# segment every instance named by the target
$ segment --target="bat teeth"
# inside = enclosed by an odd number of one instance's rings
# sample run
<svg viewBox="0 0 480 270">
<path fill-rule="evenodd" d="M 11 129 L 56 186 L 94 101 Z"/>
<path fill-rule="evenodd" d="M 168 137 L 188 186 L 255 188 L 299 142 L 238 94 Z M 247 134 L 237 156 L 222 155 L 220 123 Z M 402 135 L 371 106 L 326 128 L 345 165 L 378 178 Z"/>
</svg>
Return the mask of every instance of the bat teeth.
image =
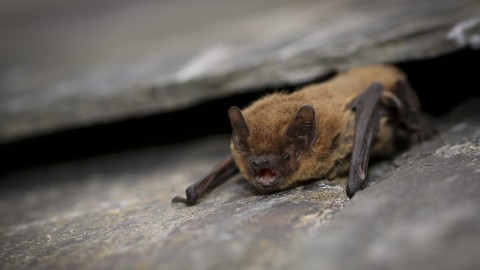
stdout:
<svg viewBox="0 0 480 270">
<path fill-rule="evenodd" d="M 278 176 L 273 170 L 269 169 L 260 169 L 256 171 L 254 180 L 257 185 L 258 186 L 262 188 L 271 188 L 278 184 L 279 177 Z"/>
</svg>

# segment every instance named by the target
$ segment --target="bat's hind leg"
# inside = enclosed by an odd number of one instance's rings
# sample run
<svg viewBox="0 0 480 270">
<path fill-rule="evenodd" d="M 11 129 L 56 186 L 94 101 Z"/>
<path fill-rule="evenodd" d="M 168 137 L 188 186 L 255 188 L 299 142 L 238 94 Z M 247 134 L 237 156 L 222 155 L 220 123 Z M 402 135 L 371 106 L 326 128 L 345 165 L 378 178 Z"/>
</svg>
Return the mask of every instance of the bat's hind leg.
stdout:
<svg viewBox="0 0 480 270">
<path fill-rule="evenodd" d="M 397 117 L 399 121 L 402 125 L 404 129 L 408 132 L 409 137 L 408 139 L 411 144 L 414 144 L 431 138 L 438 133 L 436 129 L 427 129 L 421 115 L 420 110 L 420 104 L 417 95 L 411 87 L 406 79 L 402 77 L 403 78 L 398 79 L 396 83 L 395 96 L 400 100 L 400 104 L 396 104 L 398 111 Z"/>
</svg>

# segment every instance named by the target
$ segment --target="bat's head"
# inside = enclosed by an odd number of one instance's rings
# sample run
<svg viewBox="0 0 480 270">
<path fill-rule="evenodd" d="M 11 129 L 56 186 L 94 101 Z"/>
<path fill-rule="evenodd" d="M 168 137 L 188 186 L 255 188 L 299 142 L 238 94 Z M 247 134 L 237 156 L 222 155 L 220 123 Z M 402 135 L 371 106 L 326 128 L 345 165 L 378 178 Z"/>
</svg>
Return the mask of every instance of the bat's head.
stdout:
<svg viewBox="0 0 480 270">
<path fill-rule="evenodd" d="M 258 188 L 262 190 L 271 191 L 281 190 L 290 186 L 296 180 L 291 178 L 298 168 L 302 158 L 311 148 L 317 137 L 317 133 L 315 129 L 315 113 L 313 108 L 309 106 L 302 106 L 293 117 L 286 128 L 281 130 L 279 134 L 270 134 L 275 132 L 252 132 L 243 115 L 238 107 L 231 107 L 228 112 L 233 130 L 232 140 L 233 144 L 232 148 L 235 160 L 245 178 Z M 256 130 L 262 129 L 262 127 L 252 126 Z"/>
</svg>

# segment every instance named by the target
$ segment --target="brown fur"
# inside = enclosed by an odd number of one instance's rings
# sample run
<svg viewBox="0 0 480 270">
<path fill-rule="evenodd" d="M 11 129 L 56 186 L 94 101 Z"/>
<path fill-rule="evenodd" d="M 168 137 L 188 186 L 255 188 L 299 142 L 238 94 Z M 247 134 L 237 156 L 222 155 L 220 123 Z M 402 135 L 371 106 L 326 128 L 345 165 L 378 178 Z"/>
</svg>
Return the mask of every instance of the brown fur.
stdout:
<svg viewBox="0 0 480 270">
<path fill-rule="evenodd" d="M 307 180 L 314 179 L 333 178 L 348 171 L 350 164 L 348 156 L 352 152 L 355 114 L 346 107 L 374 81 L 380 82 L 384 87 L 386 91 L 394 92 L 396 80 L 405 75 L 395 67 L 382 65 L 372 65 L 352 69 L 336 76 L 327 82 L 309 85 L 291 94 L 283 93 L 277 93 L 266 96 L 258 100 L 242 111 L 246 121 L 250 128 L 250 133 L 248 138 L 249 152 L 257 155 L 276 151 L 283 146 L 285 138 L 285 131 L 294 116 L 302 106 L 309 105 L 315 109 L 315 128 L 318 134 L 317 138 L 310 150 L 302 156 L 297 169 L 280 184 L 278 190 L 298 185 Z M 378 131 L 371 148 L 371 155 L 387 155 L 394 151 L 393 138 L 393 128 L 387 125 L 387 119 L 382 119 Z M 244 176 L 252 183 L 252 178 L 248 171 L 248 163 L 244 154 L 239 153 L 232 142 L 231 149 L 235 162 Z"/>
</svg>

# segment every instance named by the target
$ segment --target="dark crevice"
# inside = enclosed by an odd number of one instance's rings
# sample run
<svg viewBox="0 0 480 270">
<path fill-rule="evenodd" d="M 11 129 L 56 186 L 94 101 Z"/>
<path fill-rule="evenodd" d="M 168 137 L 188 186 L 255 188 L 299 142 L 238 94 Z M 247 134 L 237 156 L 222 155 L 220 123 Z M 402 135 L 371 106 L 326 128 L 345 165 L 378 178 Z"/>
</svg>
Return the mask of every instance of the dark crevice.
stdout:
<svg viewBox="0 0 480 270">
<path fill-rule="evenodd" d="M 0 169 L 0 173 L 7 173 L 16 170 L 37 166 L 42 166 L 59 162 L 75 160 L 120 151 L 183 142 L 214 134 L 226 134 L 231 132 L 230 124 L 226 113 L 229 107 L 233 105 L 242 108 L 264 94 L 279 90 L 293 91 L 303 85 L 287 85 L 279 89 L 260 89 L 243 94 L 207 102 L 194 107 L 174 112 L 112 123 L 56 133 L 51 135 L 42 136 L 0 146 L 0 155 L 4 157 Z M 474 52 L 470 50 L 465 50 L 428 60 L 407 62 L 398 64 L 408 75 L 411 84 L 418 92 L 424 111 L 434 115 L 444 114 L 461 101 L 473 96 L 480 96 L 479 85 L 476 79 L 476 71 L 474 67 L 480 62 L 480 52 Z M 320 82 L 330 78 L 333 74 L 318 78 L 313 82 Z"/>
<path fill-rule="evenodd" d="M 113 123 L 60 132 L 54 134 L 32 138 L 0 146 L 0 156 L 7 157 L 0 168 L 0 175 L 15 170 L 35 166 L 42 166 L 58 162 L 69 161 L 120 151 L 184 142 L 214 134 L 226 134 L 231 132 L 231 128 L 227 113 L 228 108 L 232 106 L 245 107 L 253 101 L 266 94 L 281 90 L 291 92 L 302 86 L 313 82 L 307 82 L 301 85 L 289 85 L 276 89 L 251 90 L 246 93 L 203 103 L 197 106 L 169 113 L 154 115 L 146 117 L 121 121 Z M 332 77 L 334 73 L 316 78 L 314 82 L 324 81 Z"/>
<path fill-rule="evenodd" d="M 454 106 L 471 97 L 480 96 L 480 84 L 478 78 L 479 71 L 478 64 L 480 60 L 480 51 L 475 52 L 471 50 L 463 50 L 433 59 L 400 63 L 397 65 L 407 73 L 411 85 L 416 90 L 422 105 L 422 110 L 430 114 L 437 115 L 442 115 L 450 111 Z"/>
</svg>

